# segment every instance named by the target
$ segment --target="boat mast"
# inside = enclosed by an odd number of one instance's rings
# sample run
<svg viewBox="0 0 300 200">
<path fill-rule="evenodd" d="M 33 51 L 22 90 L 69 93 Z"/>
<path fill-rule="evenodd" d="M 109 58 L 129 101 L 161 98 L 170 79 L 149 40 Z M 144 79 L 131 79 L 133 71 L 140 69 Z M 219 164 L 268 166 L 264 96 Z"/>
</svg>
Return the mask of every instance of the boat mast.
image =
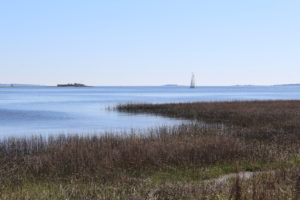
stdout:
<svg viewBox="0 0 300 200">
<path fill-rule="evenodd" d="M 191 84 L 190 83 L 190 88 L 195 88 L 195 77 L 194 73 L 192 73 Z"/>
</svg>

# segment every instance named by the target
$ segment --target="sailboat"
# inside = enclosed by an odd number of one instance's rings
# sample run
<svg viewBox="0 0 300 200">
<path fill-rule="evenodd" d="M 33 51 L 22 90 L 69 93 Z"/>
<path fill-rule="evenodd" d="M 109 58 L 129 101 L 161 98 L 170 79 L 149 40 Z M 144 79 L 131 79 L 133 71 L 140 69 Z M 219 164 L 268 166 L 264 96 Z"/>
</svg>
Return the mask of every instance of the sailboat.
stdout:
<svg viewBox="0 0 300 200">
<path fill-rule="evenodd" d="M 194 73 L 192 73 L 191 84 L 190 83 L 190 88 L 195 88 L 196 87 L 195 84 L 195 77 Z"/>
</svg>

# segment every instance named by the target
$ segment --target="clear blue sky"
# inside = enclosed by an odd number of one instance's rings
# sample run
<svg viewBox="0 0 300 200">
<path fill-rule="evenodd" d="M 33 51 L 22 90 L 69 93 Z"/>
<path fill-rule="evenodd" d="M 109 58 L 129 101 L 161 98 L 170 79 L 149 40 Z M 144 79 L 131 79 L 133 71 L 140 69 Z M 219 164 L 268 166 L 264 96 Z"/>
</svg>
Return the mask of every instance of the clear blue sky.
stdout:
<svg viewBox="0 0 300 200">
<path fill-rule="evenodd" d="M 2 0 L 0 4 L 0 83 L 26 83 L 54 85 L 67 82 L 80 82 L 92 85 L 158 85 L 171 83 L 188 85 L 190 81 L 191 72 L 195 72 L 197 85 L 267 84 L 294 83 L 300 83 L 300 0 L 161 0 L 44 0 Z"/>
</svg>

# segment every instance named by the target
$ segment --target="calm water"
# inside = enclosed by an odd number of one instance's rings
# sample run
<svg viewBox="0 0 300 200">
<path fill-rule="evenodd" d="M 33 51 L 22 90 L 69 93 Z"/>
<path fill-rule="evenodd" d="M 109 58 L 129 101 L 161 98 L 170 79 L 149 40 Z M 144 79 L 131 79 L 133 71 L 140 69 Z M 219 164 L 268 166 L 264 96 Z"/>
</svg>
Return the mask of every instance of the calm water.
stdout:
<svg viewBox="0 0 300 200">
<path fill-rule="evenodd" d="M 191 89 L 186 87 L 102 87 L 80 88 L 58 88 L 52 87 L 30 88 L 0 88 L 0 137 L 19 136 L 29 136 L 35 134 L 50 135 L 63 133 L 70 134 L 74 133 L 87 134 L 102 133 L 106 131 L 127 131 L 131 129 L 144 129 L 164 125 L 169 125 L 183 123 L 177 120 L 149 115 L 133 115 L 106 110 L 107 106 L 114 106 L 120 103 L 137 102 L 163 103 L 168 102 L 212 101 L 244 100 L 283 99 L 300 99 L 300 86 L 277 86 L 267 87 L 241 86 L 239 87 L 200 87 L 195 89 Z"/>
</svg>

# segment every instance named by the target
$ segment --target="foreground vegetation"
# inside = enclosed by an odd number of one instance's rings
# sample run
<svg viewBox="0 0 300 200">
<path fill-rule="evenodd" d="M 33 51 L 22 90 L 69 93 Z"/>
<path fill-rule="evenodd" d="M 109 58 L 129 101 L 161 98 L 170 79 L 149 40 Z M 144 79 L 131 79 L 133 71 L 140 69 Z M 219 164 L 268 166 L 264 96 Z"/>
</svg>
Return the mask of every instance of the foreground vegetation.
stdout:
<svg viewBox="0 0 300 200">
<path fill-rule="evenodd" d="M 190 103 L 174 104 L 138 104 L 120 105 L 116 109 L 123 112 L 148 113 L 193 120 L 191 123 L 173 127 L 163 127 L 142 132 L 135 131 L 125 135 L 108 134 L 97 136 L 65 136 L 45 138 L 41 137 L 22 139 L 9 139 L 0 141 L 0 199 L 217 199 L 221 200 L 234 199 L 270 200 L 277 199 L 300 199 L 300 101 L 254 101 L 249 102 Z M 225 179 L 223 175 L 245 171 L 250 172 L 256 172 L 245 178 L 235 175 Z"/>
</svg>

